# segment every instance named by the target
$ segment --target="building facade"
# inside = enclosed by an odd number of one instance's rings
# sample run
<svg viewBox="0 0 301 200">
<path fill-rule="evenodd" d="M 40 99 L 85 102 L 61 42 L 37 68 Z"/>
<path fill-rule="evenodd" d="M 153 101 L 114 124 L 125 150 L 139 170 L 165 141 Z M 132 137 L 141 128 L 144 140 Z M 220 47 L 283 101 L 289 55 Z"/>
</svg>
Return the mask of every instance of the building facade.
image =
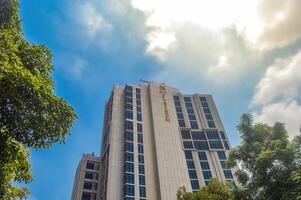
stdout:
<svg viewBox="0 0 301 200">
<path fill-rule="evenodd" d="M 212 176 L 221 181 L 235 181 L 232 170 L 227 168 L 226 162 L 230 145 L 215 104 L 211 95 L 194 94 L 190 95 L 184 95 L 177 89 L 158 83 L 150 83 L 137 85 L 115 86 L 109 99 L 106 103 L 100 157 L 99 186 L 99 200 L 106 200 L 172 200 L 176 199 L 176 193 L 179 187 L 184 186 L 190 191 L 195 191 L 209 183 Z"/>
<path fill-rule="evenodd" d="M 92 154 L 84 154 L 81 159 L 78 165 L 75 176 L 74 181 L 72 193 L 71 200 L 99 200 L 99 198 L 100 188 L 98 187 L 99 175 L 100 159 Z"/>
</svg>

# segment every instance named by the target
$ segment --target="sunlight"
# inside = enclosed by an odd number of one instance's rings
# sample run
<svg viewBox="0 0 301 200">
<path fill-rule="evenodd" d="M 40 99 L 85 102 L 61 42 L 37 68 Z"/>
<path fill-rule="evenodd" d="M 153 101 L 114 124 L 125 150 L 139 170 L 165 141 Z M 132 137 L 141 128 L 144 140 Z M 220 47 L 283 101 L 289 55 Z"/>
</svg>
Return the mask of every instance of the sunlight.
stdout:
<svg viewBox="0 0 301 200">
<path fill-rule="evenodd" d="M 135 8 L 140 10 L 147 14 L 149 17 L 146 23 L 147 26 L 156 27 L 160 28 L 164 30 L 177 25 L 180 25 L 187 22 L 202 26 L 202 27 L 215 30 L 221 29 L 232 25 L 236 25 L 239 31 L 242 31 L 250 41 L 255 42 L 260 34 L 262 28 L 257 16 L 257 11 L 256 11 L 258 0 L 249 1 L 239 0 L 230 0 L 226 1 L 212 0 L 208 1 L 202 0 L 188 0 L 184 1 L 180 0 L 132 0 L 132 4 Z"/>
</svg>

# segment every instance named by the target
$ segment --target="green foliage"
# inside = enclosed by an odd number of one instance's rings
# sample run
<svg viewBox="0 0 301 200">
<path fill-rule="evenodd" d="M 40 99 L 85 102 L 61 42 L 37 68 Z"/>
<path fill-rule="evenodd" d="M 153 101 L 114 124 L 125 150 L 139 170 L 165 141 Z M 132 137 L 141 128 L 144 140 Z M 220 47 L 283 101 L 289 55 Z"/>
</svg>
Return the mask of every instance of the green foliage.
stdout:
<svg viewBox="0 0 301 200">
<path fill-rule="evenodd" d="M 65 137 L 69 131 L 76 116 L 73 110 L 63 99 L 58 97 L 53 94 L 54 84 L 50 75 L 53 69 L 51 52 L 45 46 L 31 44 L 24 39 L 22 34 L 18 12 L 19 1 L 15 0 L 2 0 L 0 3 L 0 100 L 0 128 L 1 132 L 0 139 L 0 199 L 8 199 L 27 196 L 28 192 L 26 189 L 12 186 L 12 182 L 27 182 L 31 181 L 30 168 L 30 164 L 28 160 L 29 155 L 26 149 L 28 147 L 37 149 L 50 147 L 54 142 L 63 143 Z"/>
<path fill-rule="evenodd" d="M 276 122 L 272 127 L 265 124 L 258 123 L 254 125 L 251 114 L 244 114 L 241 119 L 240 123 L 237 127 L 241 134 L 242 144 L 232 150 L 229 157 L 228 164 L 231 167 L 235 167 L 238 169 L 235 174 L 239 183 L 234 190 L 234 192 L 236 199 L 265 200 L 278 200 L 301 199 L 300 190 L 301 172 L 301 147 L 300 136 L 296 137 L 293 141 L 289 141 L 287 133 L 283 123 Z"/>
<path fill-rule="evenodd" d="M 207 185 L 209 186 L 204 186 L 197 192 L 187 192 L 185 187 L 181 187 L 177 192 L 177 200 L 234 200 L 233 195 L 228 184 L 219 182 L 215 179 L 211 179 L 213 180 Z"/>
</svg>

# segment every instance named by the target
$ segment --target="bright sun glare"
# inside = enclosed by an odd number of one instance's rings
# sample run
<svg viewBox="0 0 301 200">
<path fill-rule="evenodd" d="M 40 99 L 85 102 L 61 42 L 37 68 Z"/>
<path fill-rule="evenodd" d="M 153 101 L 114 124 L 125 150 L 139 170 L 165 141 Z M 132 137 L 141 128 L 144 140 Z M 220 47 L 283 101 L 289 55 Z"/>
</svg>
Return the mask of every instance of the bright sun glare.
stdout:
<svg viewBox="0 0 301 200">
<path fill-rule="evenodd" d="M 257 11 L 256 11 L 258 0 L 229 0 L 225 1 L 215 0 L 161 0 L 132 0 L 132 5 L 136 8 L 148 14 L 147 26 L 157 27 L 166 32 L 172 30 L 172 27 L 184 23 L 191 23 L 202 26 L 202 27 L 215 30 L 221 29 L 229 26 L 235 24 L 239 31 L 244 33 L 250 42 L 256 42 L 261 31 L 262 27 L 257 15 Z M 164 43 L 160 46 L 168 47 L 168 42 L 173 42 L 176 40 L 166 37 L 166 33 L 163 38 L 159 38 L 157 34 L 156 37 L 149 39 L 156 43 Z M 172 38 L 174 35 L 170 34 Z"/>
</svg>

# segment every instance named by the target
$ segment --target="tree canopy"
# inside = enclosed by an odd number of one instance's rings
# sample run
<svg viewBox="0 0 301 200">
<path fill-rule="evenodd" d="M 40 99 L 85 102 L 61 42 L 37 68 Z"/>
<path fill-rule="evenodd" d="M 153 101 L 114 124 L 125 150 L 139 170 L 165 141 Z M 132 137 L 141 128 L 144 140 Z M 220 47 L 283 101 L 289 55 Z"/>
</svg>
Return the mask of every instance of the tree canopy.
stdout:
<svg viewBox="0 0 301 200">
<path fill-rule="evenodd" d="M 199 191 L 195 192 L 187 192 L 185 187 L 181 187 L 177 192 L 177 200 L 232 200 L 234 199 L 232 193 L 228 184 L 226 183 L 219 182 L 215 179 L 213 178 L 209 184 L 207 185 L 209 186 L 203 186 Z"/>
<path fill-rule="evenodd" d="M 68 105 L 64 99 L 57 97 L 54 93 L 54 83 L 51 77 L 51 73 L 54 68 L 52 61 L 52 53 L 43 45 L 37 45 L 29 43 L 24 37 L 21 28 L 21 22 L 19 16 L 19 0 L 1 0 L 0 5 L 0 107 L 0 198 L 5 199 L 16 198 L 28 195 L 28 190 L 14 186 L 10 183 L 17 181 L 26 183 L 32 180 L 30 172 L 30 163 L 28 160 L 29 154 L 26 148 L 29 147 L 36 149 L 50 147 L 54 142 L 63 143 L 66 135 L 70 133 L 70 129 L 76 116 L 72 108 Z"/>
<path fill-rule="evenodd" d="M 242 140 L 242 143 L 231 151 L 229 156 L 228 165 L 231 167 L 235 167 L 238 169 L 235 174 L 237 178 L 238 182 L 237 186 L 234 192 L 236 199 L 265 200 L 280 200 L 301 199 L 301 136 L 296 136 L 291 142 L 289 139 L 283 123 L 276 122 L 272 127 L 262 123 L 253 124 L 252 116 L 248 114 L 244 114 L 241 118 L 241 122 L 237 127 L 240 132 Z"/>
</svg>

